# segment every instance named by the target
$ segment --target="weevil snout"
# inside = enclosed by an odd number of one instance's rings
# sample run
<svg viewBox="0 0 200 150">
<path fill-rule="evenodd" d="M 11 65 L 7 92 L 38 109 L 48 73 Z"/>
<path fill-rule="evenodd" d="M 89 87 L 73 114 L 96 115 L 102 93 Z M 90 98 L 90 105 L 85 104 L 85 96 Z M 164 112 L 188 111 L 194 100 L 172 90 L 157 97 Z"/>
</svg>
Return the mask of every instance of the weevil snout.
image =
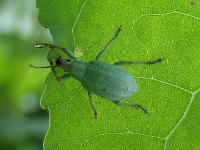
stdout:
<svg viewBox="0 0 200 150">
<path fill-rule="evenodd" d="M 70 63 L 71 60 L 67 59 L 65 59 L 59 56 L 56 60 L 55 64 L 56 62 L 56 66 L 64 67 L 68 67 Z"/>
</svg>

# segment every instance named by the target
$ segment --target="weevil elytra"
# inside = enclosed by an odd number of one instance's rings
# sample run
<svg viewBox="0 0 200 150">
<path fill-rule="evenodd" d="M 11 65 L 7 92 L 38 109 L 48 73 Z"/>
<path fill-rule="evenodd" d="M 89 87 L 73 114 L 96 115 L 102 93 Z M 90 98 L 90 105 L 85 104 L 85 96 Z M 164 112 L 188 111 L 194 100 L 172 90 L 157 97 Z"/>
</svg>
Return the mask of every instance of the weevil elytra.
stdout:
<svg viewBox="0 0 200 150">
<path fill-rule="evenodd" d="M 119 27 L 116 32 L 112 39 L 108 42 L 102 51 L 97 55 L 95 60 L 88 62 L 77 59 L 73 52 L 66 48 L 50 44 L 44 43 L 38 43 L 34 46 L 37 48 L 50 48 L 56 53 L 57 57 L 54 61 L 50 61 L 50 66 L 40 67 L 36 67 L 32 65 L 30 66 L 37 68 L 51 68 L 52 72 L 55 76 L 58 81 L 69 79 L 67 78 L 71 76 L 73 77 L 81 82 L 83 87 L 88 91 L 88 99 L 94 112 L 95 118 L 97 118 L 97 111 L 95 106 L 92 100 L 92 94 L 95 94 L 103 98 L 110 100 L 116 104 L 122 106 L 126 106 L 131 107 L 142 110 L 148 114 L 148 110 L 146 108 L 139 104 L 125 102 L 124 99 L 130 98 L 132 96 L 137 92 L 138 88 L 137 84 L 133 77 L 126 69 L 121 66 L 126 65 L 130 65 L 143 64 L 150 65 L 160 63 L 165 59 L 159 58 L 155 60 L 149 61 L 121 61 L 111 64 L 101 61 L 102 58 L 107 51 L 113 44 L 116 40 L 123 28 Z M 65 73 L 64 75 L 60 77 L 56 74 L 55 67 L 61 68 Z M 58 55 L 57 50 L 63 51 L 71 60 L 65 58 Z"/>
</svg>

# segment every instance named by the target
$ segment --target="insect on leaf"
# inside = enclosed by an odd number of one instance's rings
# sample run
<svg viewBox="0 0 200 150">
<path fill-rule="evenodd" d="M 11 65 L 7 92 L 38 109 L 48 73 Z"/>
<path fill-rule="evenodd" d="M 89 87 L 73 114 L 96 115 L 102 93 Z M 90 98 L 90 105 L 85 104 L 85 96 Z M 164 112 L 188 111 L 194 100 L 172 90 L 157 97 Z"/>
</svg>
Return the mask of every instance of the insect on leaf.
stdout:
<svg viewBox="0 0 200 150">
<path fill-rule="evenodd" d="M 192 5 L 190 1 L 175 1 L 171 0 L 161 1 L 145 0 L 131 1 L 117 0 L 119 1 L 109 0 L 98 1 L 90 0 L 56 0 L 52 1 L 44 0 L 43 1 L 37 0 L 37 6 L 39 9 L 39 19 L 42 25 L 48 26 L 53 38 L 53 43 L 57 45 L 69 48 L 71 50 L 80 49 L 85 54 L 80 58 L 86 61 L 94 60 L 97 55 L 113 35 L 116 29 L 121 25 L 123 26 L 123 32 L 112 47 L 106 54 L 103 61 L 113 63 L 122 60 L 132 60 L 137 61 L 153 59 L 161 57 L 165 57 L 165 61 L 161 64 L 154 65 L 150 66 L 146 65 L 138 65 L 126 67 L 136 80 L 139 86 L 138 93 L 126 101 L 139 103 L 148 108 L 150 112 L 149 116 L 140 111 L 134 109 L 119 107 L 110 101 L 94 96 L 93 99 L 98 112 L 98 118 L 95 120 L 87 95 L 87 91 L 82 87 L 81 83 L 72 78 L 60 83 L 56 81 L 54 76 L 50 73 L 46 79 L 44 92 L 41 101 L 42 108 L 48 108 L 49 112 L 50 122 L 49 129 L 44 141 L 44 146 L 46 150 L 55 149 L 119 149 L 166 150 L 177 149 L 186 150 L 191 149 L 196 150 L 200 148 L 200 80 L 199 76 L 200 72 L 200 33 L 200 7 Z"/>
</svg>

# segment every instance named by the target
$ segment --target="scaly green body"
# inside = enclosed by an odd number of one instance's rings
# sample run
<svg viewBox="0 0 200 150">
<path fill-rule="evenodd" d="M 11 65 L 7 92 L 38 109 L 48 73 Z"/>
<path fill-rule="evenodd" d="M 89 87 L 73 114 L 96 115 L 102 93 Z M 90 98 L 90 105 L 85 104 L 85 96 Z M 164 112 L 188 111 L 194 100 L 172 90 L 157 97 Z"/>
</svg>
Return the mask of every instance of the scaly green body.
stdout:
<svg viewBox="0 0 200 150">
<path fill-rule="evenodd" d="M 68 71 L 70 75 L 71 75 L 76 79 L 80 81 L 85 89 L 91 92 L 104 98 L 112 100 L 117 102 L 130 97 L 136 92 L 138 87 L 135 81 L 130 73 L 126 70 L 120 66 L 115 65 L 104 62 L 96 61 L 92 61 L 88 63 L 83 61 L 78 60 L 74 60 L 70 62 L 70 66 Z"/>
<path fill-rule="evenodd" d="M 51 68 L 57 80 L 60 81 L 66 79 L 70 76 L 72 76 L 81 82 L 83 86 L 88 92 L 88 99 L 89 99 L 96 118 L 97 116 L 97 112 L 91 97 L 93 93 L 107 99 L 111 100 L 115 103 L 122 106 L 128 106 L 143 110 L 147 114 L 147 110 L 142 106 L 138 104 L 130 104 L 126 102 L 121 101 L 130 97 L 137 92 L 138 87 L 135 81 L 132 76 L 127 70 L 122 67 L 122 65 L 145 64 L 153 64 L 161 62 L 163 59 L 160 58 L 154 61 L 137 62 L 131 61 L 121 61 L 111 64 L 104 62 L 100 61 L 104 55 L 106 51 L 110 48 L 113 42 L 115 41 L 121 30 L 121 26 L 117 31 L 115 35 L 108 43 L 103 50 L 99 53 L 94 61 L 88 62 L 82 61 L 77 59 L 73 52 L 65 48 L 60 47 L 55 45 L 43 43 L 44 44 L 36 44 L 36 48 L 50 48 L 55 55 L 55 60 L 54 55 L 48 59 L 50 63 L 50 66 L 40 67 L 38 68 Z M 56 67 L 63 69 L 65 73 L 62 77 L 58 77 L 54 67 Z M 71 60 L 66 59 L 58 54 L 55 49 L 59 49 L 65 53 Z"/>
</svg>

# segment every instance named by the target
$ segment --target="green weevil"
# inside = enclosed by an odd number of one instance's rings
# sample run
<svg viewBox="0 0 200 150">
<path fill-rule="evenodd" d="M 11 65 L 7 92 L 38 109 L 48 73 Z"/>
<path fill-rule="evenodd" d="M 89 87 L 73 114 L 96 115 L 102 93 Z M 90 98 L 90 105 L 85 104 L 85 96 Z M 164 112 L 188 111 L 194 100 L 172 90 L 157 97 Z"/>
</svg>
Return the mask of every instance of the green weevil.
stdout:
<svg viewBox="0 0 200 150">
<path fill-rule="evenodd" d="M 132 75 L 124 68 L 121 66 L 125 65 L 144 64 L 150 65 L 162 62 L 164 58 L 159 58 L 155 60 L 151 61 L 138 61 L 140 62 L 132 61 L 120 61 L 113 64 L 108 63 L 101 61 L 102 58 L 107 51 L 112 45 L 119 35 L 122 30 L 121 26 L 120 26 L 113 37 L 106 45 L 102 51 L 97 55 L 95 60 L 88 62 L 77 59 L 74 53 L 66 48 L 50 44 L 44 43 L 38 43 L 34 46 L 37 48 L 49 48 L 53 50 L 57 55 L 56 61 L 50 61 L 50 66 L 38 67 L 31 65 L 31 67 L 40 68 L 50 68 L 58 81 L 65 80 L 71 76 L 82 83 L 82 86 L 87 90 L 88 94 L 88 98 L 90 102 L 92 108 L 94 112 L 95 118 L 97 118 L 97 111 L 94 104 L 92 100 L 92 94 L 95 94 L 103 98 L 110 100 L 116 104 L 122 106 L 127 106 L 142 110 L 148 114 L 148 110 L 146 108 L 139 104 L 125 102 L 124 99 L 127 99 L 133 96 L 138 90 L 138 86 Z M 71 59 L 67 59 L 58 55 L 55 50 L 61 50 Z M 56 74 L 55 67 L 61 68 L 64 72 L 64 75 L 60 77 Z"/>
</svg>

